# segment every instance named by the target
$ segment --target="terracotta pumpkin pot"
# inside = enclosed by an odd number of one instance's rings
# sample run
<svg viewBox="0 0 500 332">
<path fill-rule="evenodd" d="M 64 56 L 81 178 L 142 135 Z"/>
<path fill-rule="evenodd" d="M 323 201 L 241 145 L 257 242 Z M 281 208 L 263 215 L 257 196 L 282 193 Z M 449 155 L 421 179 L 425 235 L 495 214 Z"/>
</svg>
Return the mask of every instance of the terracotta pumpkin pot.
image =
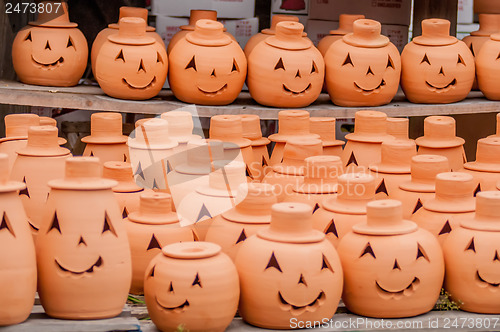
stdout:
<svg viewBox="0 0 500 332">
<path fill-rule="evenodd" d="M 500 137 L 489 137 L 478 140 L 476 154 L 476 161 L 464 164 L 464 172 L 472 174 L 479 183 L 478 191 L 487 191 L 496 190 L 496 185 L 500 178 Z"/>
<path fill-rule="evenodd" d="M 305 159 L 306 164 L 303 171 L 304 175 L 304 179 L 303 182 L 293 187 L 291 193 L 286 196 L 284 201 L 291 202 L 298 202 L 308 204 L 313 208 L 313 212 L 320 208 L 320 204 L 325 200 L 331 197 L 335 197 L 337 192 L 338 176 L 343 174 L 342 163 L 339 156 L 313 156 Z"/>
<path fill-rule="evenodd" d="M 395 138 L 388 135 L 386 121 L 387 117 L 385 113 L 377 111 L 359 111 L 355 113 L 355 123 L 354 132 L 346 135 L 347 142 L 341 157 L 347 172 L 365 172 L 369 165 L 381 162 L 381 145 L 383 141 Z"/>
<path fill-rule="evenodd" d="M 190 227 L 181 227 L 179 221 L 177 214 L 171 210 L 172 203 L 170 194 L 162 193 L 147 192 L 140 195 L 140 209 L 135 212 L 131 212 L 128 217 L 124 221 L 130 243 L 130 247 L 132 259 L 132 283 L 130 289 L 130 293 L 135 294 L 142 294 L 144 290 L 144 276 L 150 262 L 159 252 L 166 245 L 177 242 L 187 242 L 195 240 L 195 235 Z"/>
<path fill-rule="evenodd" d="M 308 106 L 316 100 L 321 92 L 325 74 L 323 57 L 310 40 L 302 37 L 304 28 L 302 24 L 295 22 L 279 22 L 276 27 L 276 34 L 266 39 L 255 46 L 248 58 L 248 71 L 247 84 L 252 98 L 260 104 L 267 106 L 286 108 L 294 108 Z"/>
<path fill-rule="evenodd" d="M 257 173 L 254 179 L 261 182 L 270 164 L 268 146 L 271 142 L 268 138 L 262 136 L 260 118 L 258 115 L 250 114 L 242 114 L 241 117 L 243 132 L 243 138 L 251 140 L 251 144 L 253 156 L 253 169 L 257 171 Z"/>
<path fill-rule="evenodd" d="M 26 113 L 24 114 L 9 114 L 4 117 L 5 130 L 6 138 L 0 138 L 0 152 L 8 155 L 8 173 L 10 173 L 17 157 L 16 150 L 26 147 L 28 134 L 28 128 L 32 126 L 38 126 L 40 123 L 39 116 L 35 114 Z"/>
<path fill-rule="evenodd" d="M 270 158 L 270 162 L 269 166 L 273 166 L 282 163 L 285 144 L 291 138 L 315 138 L 320 139 L 319 135 L 310 132 L 310 116 L 308 111 L 300 110 L 286 110 L 278 112 L 278 133 L 273 134 L 268 137 L 271 142 L 275 143 Z"/>
<path fill-rule="evenodd" d="M 500 51 L 500 35 L 498 32 L 490 35 L 490 39 L 484 43 L 480 53 L 476 55 L 476 71 L 478 87 L 485 96 L 487 98 L 491 100 L 500 100 L 500 94 L 496 86 L 496 81 L 495 79 L 499 72 L 499 68 L 495 62 Z"/>
<path fill-rule="evenodd" d="M 45 211 L 50 188 L 47 183 L 51 180 L 63 177 L 64 173 L 65 160 L 72 155 L 69 150 L 65 148 L 59 147 L 57 135 L 58 131 L 56 127 L 50 126 L 39 126 L 35 127 L 30 127 L 28 131 L 28 139 L 26 147 L 16 151 L 18 155 L 12 169 L 11 176 L 12 180 L 25 183 L 27 187 L 19 192 L 19 193 L 28 217 L 27 221 L 31 227 L 33 236 L 36 236 L 42 224 L 44 211 Z"/>
<path fill-rule="evenodd" d="M 411 178 L 411 158 L 417 154 L 416 145 L 412 140 L 397 140 L 399 139 L 382 142 L 381 150 L 381 162 L 370 166 L 370 174 L 377 178 L 376 199 L 392 198 L 394 192 L 398 190 L 401 183 L 409 181 Z"/>
<path fill-rule="evenodd" d="M 203 19 L 196 22 L 195 30 L 186 34 L 185 38 L 179 40 L 171 51 L 169 58 L 170 71 L 169 80 L 170 87 L 175 97 L 184 102 L 205 105 L 228 105 L 236 99 L 241 91 L 247 74 L 247 61 L 239 44 L 223 32 L 224 24 L 211 20 Z"/>
<path fill-rule="evenodd" d="M 387 133 L 392 136 L 396 138 L 398 140 L 409 140 L 414 141 L 411 139 L 409 139 L 409 119 L 407 118 L 400 118 L 388 117 L 386 120 Z"/>
<path fill-rule="evenodd" d="M 50 181 L 50 195 L 45 207 L 42 224 L 37 240 L 38 288 L 41 303 L 48 316 L 64 319 L 97 319 L 113 317 L 121 313 L 126 302 L 131 280 L 132 267 L 129 244 L 117 202 L 111 189 L 116 185 L 115 181 L 101 178 L 102 169 L 96 157 L 73 157 L 67 159 L 64 178 Z"/>
<path fill-rule="evenodd" d="M 360 173 L 351 173 L 342 175 L 338 179 L 338 193 L 337 197 L 330 197 L 324 200 L 320 205 L 320 207 L 313 212 L 313 227 L 316 229 L 325 233 L 327 239 L 336 247 L 344 236 L 351 231 L 353 225 L 366 221 L 366 204 L 375 199 L 376 179 L 371 175 Z"/>
<path fill-rule="evenodd" d="M 419 229 L 415 223 L 403 219 L 402 206 L 400 202 L 393 200 L 381 200 L 368 203 L 367 208 L 367 222 L 353 226 L 353 230 L 343 238 L 339 245 L 338 250 L 344 270 L 344 288 L 342 298 L 347 308 L 354 313 L 365 316 L 381 318 L 411 317 L 431 311 L 439 297 L 444 277 L 444 265 L 443 256 L 437 239 L 425 230 Z"/>
<path fill-rule="evenodd" d="M 467 162 L 464 147 L 465 140 L 456 136 L 455 119 L 449 116 L 430 116 L 425 118 L 424 123 L 424 136 L 417 138 L 415 141 L 418 146 L 418 154 L 433 155 L 438 155 L 445 156 L 448 160 L 453 171 L 463 171 L 464 163 Z"/>
<path fill-rule="evenodd" d="M 95 69 L 97 56 L 103 44 L 108 40 L 107 37 L 114 34 L 117 34 L 119 30 L 119 22 L 107 25 L 109 26 L 100 31 L 95 38 L 91 48 L 91 60 L 92 72 L 96 73 Z M 142 18 L 147 24 L 148 18 L 148 11 L 146 8 L 134 7 L 122 6 L 119 10 L 119 20 L 125 17 L 135 17 Z M 155 32 L 155 28 L 151 26 L 146 26 L 146 36 L 153 38 L 161 45 L 165 44 L 164 43 L 162 38 L 159 34 Z"/>
<path fill-rule="evenodd" d="M 474 3 L 474 12 L 477 13 L 485 13 L 496 14 L 500 14 L 500 2 L 497 0 L 475 0 Z"/>
<path fill-rule="evenodd" d="M 282 202 L 286 196 L 293 193 L 293 188 L 303 182 L 304 178 L 304 168 L 306 165 L 305 159 L 314 156 L 322 155 L 322 143 L 319 139 L 295 138 L 291 138 L 286 144 L 282 163 L 272 166 L 272 170 L 266 174 L 262 182 L 271 184 L 275 186 L 275 190 L 278 198 L 278 202 Z"/>
<path fill-rule="evenodd" d="M 339 28 L 335 30 L 330 30 L 329 35 L 322 38 L 319 42 L 317 46 L 318 49 L 324 57 L 327 51 L 331 45 L 335 42 L 342 39 L 345 35 L 353 32 L 353 25 L 356 20 L 360 19 L 364 19 L 365 17 L 364 15 L 360 15 L 340 14 L 339 17 Z"/>
<path fill-rule="evenodd" d="M 418 155 L 411 158 L 411 180 L 401 183 L 398 189 L 391 194 L 391 198 L 402 202 L 403 208 L 403 218 L 409 220 L 413 214 L 423 207 L 423 203 L 428 200 L 434 198 L 435 190 L 435 180 L 437 174 L 451 171 L 448 160 L 444 156 L 430 155 Z"/>
<path fill-rule="evenodd" d="M 476 212 L 474 216 L 465 220 L 449 235 L 444 244 L 443 249 L 446 267 L 445 289 L 452 294 L 452 299 L 461 302 L 460 310 L 481 313 L 496 314 L 500 312 L 500 300 L 498 296 L 498 284 L 500 283 L 498 265 L 498 258 L 500 234 L 500 192 L 483 192 L 477 194 L 476 203 Z"/>
<path fill-rule="evenodd" d="M 246 239 L 254 235 L 259 231 L 269 226 L 271 219 L 271 208 L 273 204 L 277 203 L 277 198 L 272 185 L 263 183 L 251 183 L 247 185 L 243 184 L 238 188 L 237 199 L 241 201 L 233 208 L 215 217 L 206 235 L 205 241 L 215 243 L 221 246 L 223 252 L 229 256 L 234 261 L 240 248 Z"/>
<path fill-rule="evenodd" d="M 9 303 L 0 311 L 0 326 L 10 325 L 20 323 L 28 318 L 31 312 L 35 298 L 37 278 L 35 248 L 29 228 L 26 223 L 27 217 L 22 204 L 18 196 L 18 191 L 24 189 L 26 185 L 19 182 L 9 181 L 9 166 L 7 154 L 0 153 L 0 211 L 1 215 L 0 234 L 0 249 L 3 253 L 0 257 L 0 289 L 5 300 Z"/>
<path fill-rule="evenodd" d="M 12 58 L 14 69 L 20 81 L 29 84 L 49 86 L 72 86 L 76 85 L 84 73 L 87 65 L 88 53 L 87 40 L 81 31 L 76 28 L 77 24 L 69 21 L 67 2 L 43 1 L 43 8 L 50 6 L 55 9 L 50 12 L 48 10 L 39 12 L 37 21 L 31 22 L 17 33 L 12 46 Z M 56 3 L 61 5 L 56 7 Z"/>
<path fill-rule="evenodd" d="M 344 36 L 336 43 L 334 47 L 330 47 L 324 56 L 326 65 L 326 83 L 328 92 L 333 103 L 340 106 L 354 107 L 367 106 L 377 106 L 389 104 L 398 91 L 401 71 L 401 60 L 398 49 L 390 42 L 388 37 L 381 35 L 381 24 L 377 21 L 365 19 L 359 19 L 353 23 L 353 32 Z"/>
<path fill-rule="evenodd" d="M 323 145 L 323 155 L 342 156 L 342 148 L 345 143 L 344 141 L 338 140 L 336 138 L 336 119 L 332 117 L 310 117 L 310 131 L 311 133 L 319 135 L 322 141 Z"/>
<path fill-rule="evenodd" d="M 333 316 L 337 308 L 342 290 L 342 268 L 336 251 L 321 232 L 313 230 L 311 216 L 312 209 L 307 205 L 299 203 L 280 203 L 272 206 L 272 211 L 270 227 L 260 231 L 256 235 L 247 239 L 240 249 L 236 258 L 236 265 L 240 278 L 241 295 L 239 313 L 245 322 L 259 327 L 271 329 L 290 329 L 290 323 L 294 318 L 298 323 L 327 320 Z"/>
<path fill-rule="evenodd" d="M 145 275 L 145 298 L 148 310 L 152 320 L 161 331 L 173 331 L 182 326 L 191 332 L 206 331 L 223 332 L 232 321 L 237 310 L 240 290 L 238 274 L 232 261 L 223 253 L 218 245 L 205 242 L 187 242 L 172 244 L 164 247 L 161 254 L 157 255 L 150 264 Z"/>
<path fill-rule="evenodd" d="M 152 98 L 159 93 L 167 77 L 168 60 L 164 45 L 146 34 L 146 21 L 137 17 L 125 17 L 120 20 L 118 33 L 109 35 L 101 47 L 96 57 L 94 75 L 103 91 L 108 95 L 115 98 L 135 100 L 143 100 Z"/>
</svg>

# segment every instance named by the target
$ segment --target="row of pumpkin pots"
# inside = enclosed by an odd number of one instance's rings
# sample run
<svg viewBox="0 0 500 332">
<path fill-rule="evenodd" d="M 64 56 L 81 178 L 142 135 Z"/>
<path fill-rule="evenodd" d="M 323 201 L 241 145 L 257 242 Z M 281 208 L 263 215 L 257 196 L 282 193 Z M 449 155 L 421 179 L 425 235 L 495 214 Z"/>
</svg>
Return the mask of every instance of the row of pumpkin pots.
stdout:
<svg viewBox="0 0 500 332">
<path fill-rule="evenodd" d="M 450 21 L 431 18 L 422 22 L 422 34 L 406 46 L 401 56 L 389 39 L 380 34 L 381 24 L 375 21 L 364 19 L 359 15 L 341 15 L 341 28 L 325 38 L 320 44 L 321 53 L 305 35 L 297 17 L 282 15 L 273 17 L 272 26 L 250 40 L 244 52 L 233 38 L 216 19 L 216 11 L 193 11 L 189 26 L 184 27 L 170 43 L 168 56 L 161 38 L 153 29 L 147 26 L 147 10 L 143 8 L 121 7 L 120 22 L 109 26 L 96 37 L 91 51 L 92 69 L 99 84 L 105 93 L 116 98 L 141 100 L 152 98 L 158 94 L 168 76 L 170 86 L 175 96 L 184 102 L 206 105 L 228 105 L 237 98 L 246 80 L 251 95 L 259 104 L 276 107 L 305 107 L 314 102 L 320 95 L 324 82 L 334 104 L 342 106 L 377 106 L 389 103 L 396 94 L 400 83 L 408 99 L 416 103 L 452 103 L 464 99 L 471 90 L 476 73 L 472 49 L 477 55 L 477 76 L 480 89 L 491 99 L 499 99 L 500 92 L 495 87 L 496 57 L 500 51 L 500 37 L 488 30 L 490 21 L 498 21 L 498 16 L 481 15 L 482 27 L 492 36 L 480 54 L 479 49 L 486 38 L 481 30 L 467 42 L 472 45 L 470 50 L 464 43 L 449 35 Z M 41 85 L 71 86 L 77 84 L 85 69 L 88 55 L 85 37 L 68 18 L 67 4 L 63 1 L 64 14 L 44 13 L 17 34 L 12 48 L 14 69 L 22 82 Z"/>
</svg>

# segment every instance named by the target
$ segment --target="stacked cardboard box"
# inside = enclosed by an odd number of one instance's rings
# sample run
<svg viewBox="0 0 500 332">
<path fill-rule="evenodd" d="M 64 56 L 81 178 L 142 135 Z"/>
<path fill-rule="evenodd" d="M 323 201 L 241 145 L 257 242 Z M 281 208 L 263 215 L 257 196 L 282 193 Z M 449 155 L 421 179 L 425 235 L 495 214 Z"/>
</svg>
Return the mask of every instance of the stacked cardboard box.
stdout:
<svg viewBox="0 0 500 332">
<path fill-rule="evenodd" d="M 275 14 L 286 14 L 296 16 L 299 18 L 299 22 L 305 26 L 307 25 L 309 8 L 309 0 L 272 0 L 271 5 L 271 17 Z"/>
</svg>

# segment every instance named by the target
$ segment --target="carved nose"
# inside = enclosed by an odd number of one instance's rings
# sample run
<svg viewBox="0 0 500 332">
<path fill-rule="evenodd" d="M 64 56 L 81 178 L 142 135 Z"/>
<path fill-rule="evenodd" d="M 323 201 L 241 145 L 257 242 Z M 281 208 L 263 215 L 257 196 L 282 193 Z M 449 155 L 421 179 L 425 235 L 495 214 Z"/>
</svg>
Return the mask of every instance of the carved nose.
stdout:
<svg viewBox="0 0 500 332">
<path fill-rule="evenodd" d="M 494 261 L 500 261 L 500 259 L 498 255 L 498 251 L 495 251 L 495 256 L 493 260 Z"/>
<path fill-rule="evenodd" d="M 138 70 L 139 73 L 141 70 L 145 72 L 146 72 L 146 70 L 143 63 L 143 61 L 141 58 L 140 64 Z"/>
<path fill-rule="evenodd" d="M 401 270 L 401 269 L 397 261 L 397 259 L 395 259 L 394 263 L 393 270 L 396 269 Z"/>
<path fill-rule="evenodd" d="M 299 280 L 298 284 L 305 284 L 303 285 L 307 286 L 307 284 L 303 275 L 304 274 L 301 274 Z"/>
<path fill-rule="evenodd" d="M 445 74 L 442 66 L 440 69 L 439 75 L 443 75 L 444 77 Z"/>
<path fill-rule="evenodd" d="M 216 77 L 216 73 L 214 68 L 211 74 L 211 77 Z"/>
<path fill-rule="evenodd" d="M 81 236 L 79 240 L 79 241 L 78 245 L 82 244 L 86 246 L 87 246 L 87 245 L 82 236 Z"/>
<path fill-rule="evenodd" d="M 297 72 L 295 76 L 297 79 L 297 77 L 301 78 L 301 75 L 299 70 L 297 70 Z"/>
<path fill-rule="evenodd" d="M 49 41 L 47 41 L 45 48 L 46 49 L 52 50 L 51 49 L 51 48 L 49 44 Z"/>
<path fill-rule="evenodd" d="M 168 292 L 170 293 L 174 292 L 173 286 L 171 281 L 170 284 Z"/>
<path fill-rule="evenodd" d="M 369 67 L 367 71 L 366 75 L 370 75 L 368 74 L 374 75 L 374 74 L 370 66 Z"/>
</svg>

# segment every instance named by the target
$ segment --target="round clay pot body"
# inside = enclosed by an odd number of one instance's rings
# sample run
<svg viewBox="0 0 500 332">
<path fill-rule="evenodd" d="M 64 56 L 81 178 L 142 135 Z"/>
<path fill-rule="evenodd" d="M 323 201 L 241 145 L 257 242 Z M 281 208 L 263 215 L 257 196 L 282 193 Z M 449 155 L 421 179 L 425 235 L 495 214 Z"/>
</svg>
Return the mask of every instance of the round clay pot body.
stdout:
<svg viewBox="0 0 500 332">
<path fill-rule="evenodd" d="M 237 42 L 233 40 L 223 32 L 224 26 L 220 23 L 215 21 L 203 19 L 198 21 L 194 31 L 188 33 L 185 38 L 178 41 L 172 50 L 169 57 L 170 72 L 168 77 L 170 86 L 175 97 L 184 102 L 205 105 L 226 105 L 232 103 L 238 96 L 243 86 L 247 72 L 247 61 L 241 48 Z"/>
<path fill-rule="evenodd" d="M 37 238 L 38 288 L 41 303 L 49 316 L 64 319 L 97 319 L 113 317 L 121 313 L 125 304 L 130 286 L 132 269 L 129 244 L 119 208 L 111 188 L 116 185 L 116 181 L 100 178 L 101 169 L 97 159 L 90 157 L 76 157 L 67 159 L 64 179 L 53 180 L 48 183 L 51 188 L 49 199 L 46 204 L 41 228 Z"/>
<path fill-rule="evenodd" d="M 24 183 L 8 181 L 8 158 L 6 154 L 0 154 L 0 213 L 1 217 L 0 248 L 2 252 L 0 259 L 0 288 L 4 298 L 9 304 L 4 307 L 0 313 L 0 326 L 10 325 L 20 323 L 27 319 L 31 312 L 35 298 L 37 277 L 35 249 L 29 228 L 26 222 L 27 217 L 17 191 L 26 187 Z"/>
<path fill-rule="evenodd" d="M 272 206 L 272 218 L 270 227 L 247 239 L 240 249 L 236 258 L 236 264 L 240 278 L 241 296 L 239 312 L 245 322 L 256 326 L 271 329 L 289 329 L 291 320 L 295 318 L 297 322 L 318 321 L 332 318 L 339 303 L 342 287 L 342 269 L 337 253 L 321 232 L 312 229 L 311 216 L 312 209 L 306 205 L 298 203 L 280 203 Z"/>
<path fill-rule="evenodd" d="M 402 64 L 401 86 L 409 101 L 415 103 L 452 103 L 465 99 L 472 87 L 475 75 L 474 57 L 465 43 L 449 35 L 450 22 L 442 19 L 427 19 L 422 21 L 422 36 L 415 37 L 404 49 L 401 56 Z"/>
<path fill-rule="evenodd" d="M 130 161 L 129 154 L 129 150 L 126 143 L 114 144 L 96 144 L 88 143 L 83 153 L 83 156 L 93 156 L 98 157 L 100 162 L 103 164 L 109 161 L 119 161 L 128 162 Z"/>
<path fill-rule="evenodd" d="M 374 20 L 360 19 L 353 23 L 354 32 L 345 36 L 326 52 L 325 56 L 326 70 L 326 85 L 332 102 L 337 105 L 350 107 L 361 106 L 377 106 L 389 104 L 398 91 L 401 71 L 401 59 L 397 48 L 390 42 L 388 38 L 380 34 L 381 24 Z"/>
<path fill-rule="evenodd" d="M 314 102 L 320 95 L 324 79 L 324 61 L 322 55 L 313 45 L 311 41 L 302 37 L 303 29 L 302 24 L 295 22 L 282 22 L 277 24 L 275 36 L 271 36 L 255 46 L 248 58 L 248 73 L 247 84 L 252 98 L 260 104 L 267 106 L 287 108 L 305 107 Z"/>
<path fill-rule="evenodd" d="M 102 45 L 96 59 L 94 75 L 103 91 L 109 96 L 120 99 L 141 100 L 149 99 L 157 95 L 166 80 L 168 67 L 168 60 L 164 45 L 153 38 L 146 35 L 146 23 L 143 19 L 135 17 L 125 17 L 120 20 L 119 33 L 110 35 Z"/>
<path fill-rule="evenodd" d="M 485 96 L 487 98 L 491 100 L 500 100 L 500 94 L 497 88 L 496 89 L 495 78 L 499 72 L 499 68 L 496 64 L 496 56 L 497 56 L 500 51 L 500 35 L 497 33 L 491 35 L 490 39 L 483 44 L 481 51 L 476 56 L 476 67 L 478 87 Z M 495 51 L 497 54 L 495 57 Z"/>
<path fill-rule="evenodd" d="M 496 190 L 496 185 L 500 178 L 500 157 L 498 153 L 500 152 L 500 137 L 491 136 L 480 140 L 477 142 L 476 158 L 475 162 L 469 162 L 464 164 L 464 172 L 471 174 L 479 183 L 478 191 L 487 191 Z"/>
<path fill-rule="evenodd" d="M 342 298 L 349 311 L 360 315 L 381 318 L 411 317 L 431 311 L 439 296 L 444 276 L 444 261 L 438 241 L 427 230 L 419 229 L 413 222 L 402 220 L 402 212 L 400 202 L 392 200 L 380 200 L 368 204 L 367 211 L 367 223 L 355 225 L 352 232 L 348 233 L 341 241 L 338 250 L 344 270 L 344 288 Z M 398 249 L 394 251 L 396 245 Z"/>
<path fill-rule="evenodd" d="M 339 17 L 339 29 L 331 30 L 328 35 L 322 38 L 319 42 L 317 46 L 318 49 L 324 57 L 327 51 L 332 44 L 337 41 L 342 39 L 342 37 L 349 33 L 353 33 L 353 24 L 356 20 L 360 19 L 364 19 L 366 17 L 363 15 L 355 15 L 341 14 Z"/>
<path fill-rule="evenodd" d="M 66 2 L 62 2 L 59 13 L 54 10 L 50 13 L 45 12 L 38 14 L 38 21 L 31 22 L 17 33 L 12 46 L 12 57 L 14 69 L 21 82 L 29 84 L 49 86 L 72 86 L 76 85 L 84 73 L 87 65 L 88 53 L 87 40 L 81 31 L 76 28 L 78 24 L 69 22 Z"/>
<path fill-rule="evenodd" d="M 239 281 L 238 274 L 234 265 L 227 255 L 220 252 L 220 247 L 214 244 L 205 242 L 189 242 L 168 245 L 151 262 L 145 275 L 145 300 L 152 320 L 161 331 L 172 331 L 181 326 L 190 331 L 224 331 L 232 321 L 237 310 L 239 297 Z M 180 308 L 172 310 L 176 307 Z"/>
</svg>

